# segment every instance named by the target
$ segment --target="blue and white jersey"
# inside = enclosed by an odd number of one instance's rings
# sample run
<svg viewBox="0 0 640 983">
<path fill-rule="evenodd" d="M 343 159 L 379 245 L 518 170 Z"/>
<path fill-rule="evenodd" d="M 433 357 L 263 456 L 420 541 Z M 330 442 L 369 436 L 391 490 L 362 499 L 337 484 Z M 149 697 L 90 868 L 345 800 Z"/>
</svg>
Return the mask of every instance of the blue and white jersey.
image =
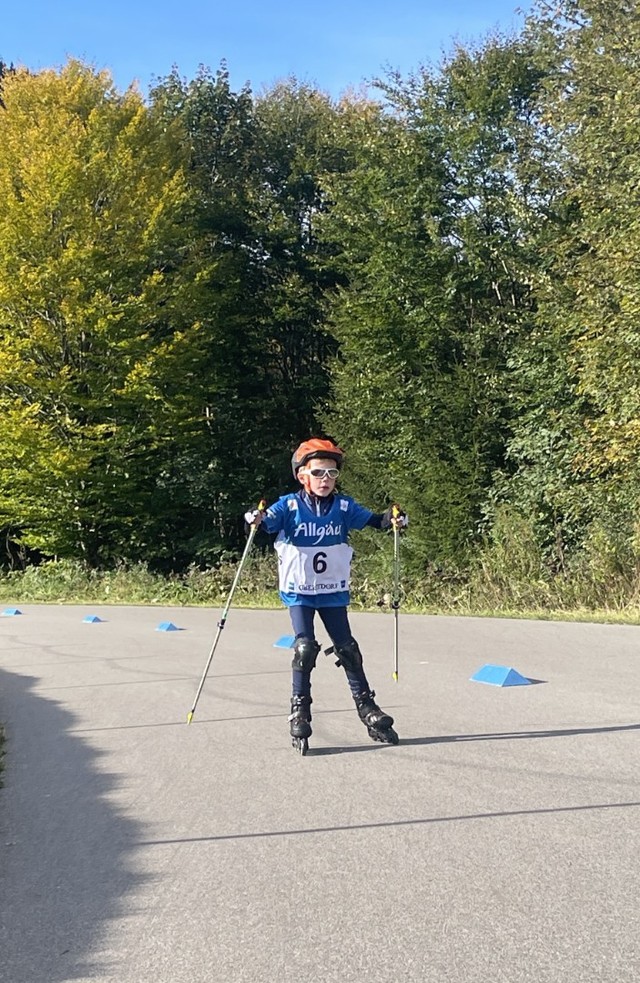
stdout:
<svg viewBox="0 0 640 983">
<path fill-rule="evenodd" d="M 361 529 L 367 524 L 373 513 L 347 496 L 334 494 L 332 503 L 325 514 L 317 514 L 299 493 L 292 493 L 281 497 L 267 509 L 262 526 L 268 533 L 278 533 L 275 543 L 279 564 L 279 584 L 280 596 L 286 605 L 305 605 L 315 607 L 348 605 L 350 599 L 349 592 L 350 570 L 353 551 L 347 542 L 350 529 Z"/>
</svg>

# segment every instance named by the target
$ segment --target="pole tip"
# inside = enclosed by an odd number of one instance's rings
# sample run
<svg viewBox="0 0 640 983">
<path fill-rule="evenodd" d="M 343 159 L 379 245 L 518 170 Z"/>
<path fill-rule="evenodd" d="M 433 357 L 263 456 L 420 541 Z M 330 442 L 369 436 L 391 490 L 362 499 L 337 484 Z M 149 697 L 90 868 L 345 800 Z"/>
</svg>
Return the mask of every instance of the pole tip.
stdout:
<svg viewBox="0 0 640 983">
<path fill-rule="evenodd" d="M 193 716 L 193 711 L 190 711 L 187 716 L 187 724 L 190 724 L 192 720 Z"/>
<path fill-rule="evenodd" d="M 392 675 L 395 682 L 398 682 L 398 673 L 394 671 Z"/>
</svg>

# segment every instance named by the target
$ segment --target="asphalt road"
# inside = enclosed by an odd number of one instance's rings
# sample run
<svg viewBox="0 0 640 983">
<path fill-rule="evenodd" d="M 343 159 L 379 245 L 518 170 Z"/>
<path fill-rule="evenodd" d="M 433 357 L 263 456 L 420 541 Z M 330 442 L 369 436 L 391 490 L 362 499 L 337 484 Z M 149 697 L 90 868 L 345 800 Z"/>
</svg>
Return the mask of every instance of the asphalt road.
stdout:
<svg viewBox="0 0 640 983">
<path fill-rule="evenodd" d="M 396 748 L 373 744 L 354 711 L 343 674 L 323 655 L 314 676 L 314 733 L 307 758 L 294 753 L 288 739 L 289 653 L 271 644 L 289 629 L 286 612 L 231 610 L 191 727 L 186 722 L 220 613 L 197 609 L 26 606 L 21 615 L 0 618 L 0 716 L 7 728 L 5 787 L 0 793 L 0 978 L 3 983 L 519 983 L 634 983 L 640 978 L 640 787 L 637 774 L 640 727 L 640 627 L 401 616 L 400 682 L 392 682 L 392 616 L 352 614 L 352 625 L 380 704 L 394 715 L 401 742 Z M 486 663 L 512 667 L 537 683 L 504 689 L 470 681 L 469 676 Z M 182 631 L 156 632 L 161 621 L 173 621 Z M 82 623 L 91 612 L 105 619 L 101 624 Z"/>
</svg>

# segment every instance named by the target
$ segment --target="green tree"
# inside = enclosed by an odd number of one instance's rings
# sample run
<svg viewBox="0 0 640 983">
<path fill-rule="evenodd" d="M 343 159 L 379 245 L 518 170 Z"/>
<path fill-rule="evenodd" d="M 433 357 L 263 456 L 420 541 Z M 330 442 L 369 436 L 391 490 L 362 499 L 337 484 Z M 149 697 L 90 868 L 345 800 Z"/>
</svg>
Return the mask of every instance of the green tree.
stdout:
<svg viewBox="0 0 640 983">
<path fill-rule="evenodd" d="M 328 224 L 343 246 L 349 281 L 334 309 L 335 330 L 341 346 L 336 366 L 337 400 L 327 422 L 356 448 L 352 461 L 355 486 L 376 498 L 398 498 L 414 513 L 416 535 L 411 537 L 417 564 L 427 560 L 461 562 L 476 538 L 495 470 L 504 465 L 505 443 L 513 412 L 507 360 L 529 322 L 533 305 L 530 288 L 529 198 L 537 193 L 527 162 L 537 122 L 535 108 L 541 77 L 525 44 L 497 39 L 474 51 L 459 48 L 438 72 L 425 70 L 406 80 L 393 75 L 383 83 L 387 109 L 365 105 L 353 127 L 357 163 L 347 177 L 332 184 L 336 205 Z"/>
<path fill-rule="evenodd" d="M 523 407 L 508 450 L 516 469 L 505 492 L 507 498 L 536 519 L 539 540 L 550 549 L 556 564 L 566 569 L 595 536 L 600 553 L 609 551 L 616 561 L 633 568 L 638 545 L 636 518 L 639 492 L 640 335 L 638 329 L 640 294 L 637 281 L 639 212 L 636 190 L 640 176 L 636 119 L 640 84 L 640 14 L 635 2 L 613 3 L 608 0 L 565 0 L 557 4 L 539 3 L 527 29 L 538 52 L 550 67 L 541 105 L 548 170 L 556 188 L 556 201 L 548 213 L 550 229 L 538 242 L 543 259 L 535 284 L 539 310 L 528 346 L 519 353 L 517 368 Z"/>
<path fill-rule="evenodd" d="M 140 404 L 132 384 L 162 348 L 166 374 L 183 369 L 170 341 L 180 329 L 196 331 L 172 286 L 173 274 L 182 261 L 184 229 L 180 223 L 188 207 L 178 135 L 151 114 L 136 91 L 117 94 L 108 75 L 71 61 L 61 72 L 15 73 L 4 80 L 5 111 L 0 116 L 3 152 L 0 162 L 0 413 L 3 421 L 0 475 L 1 524 L 15 531 L 26 544 L 55 554 L 83 556 L 91 563 L 114 556 L 138 556 L 152 547 L 150 515 L 156 517 L 157 448 L 179 437 L 174 426 L 162 431 L 148 405 Z"/>
<path fill-rule="evenodd" d="M 190 164 L 188 173 L 199 242 L 193 256 L 193 274 L 201 285 L 201 319 L 207 323 L 212 353 L 206 374 L 218 380 L 207 399 L 210 440 L 206 455 L 222 483 L 217 491 L 221 522 L 231 537 L 242 503 L 254 500 L 257 493 L 274 494 L 290 479 L 289 461 L 292 447 L 316 425 L 316 405 L 326 392 L 326 361 L 335 344 L 323 326 L 326 293 L 336 282 L 331 248 L 314 234 L 314 217 L 326 207 L 319 183 L 323 171 L 340 166 L 340 152 L 333 147 L 335 111 L 329 98 L 293 80 L 279 84 L 256 99 L 247 88 L 233 93 L 224 64 L 215 74 L 203 69 L 192 82 L 184 82 L 174 73 L 159 84 L 151 95 L 155 106 L 170 119 L 179 119 L 186 133 Z"/>
</svg>

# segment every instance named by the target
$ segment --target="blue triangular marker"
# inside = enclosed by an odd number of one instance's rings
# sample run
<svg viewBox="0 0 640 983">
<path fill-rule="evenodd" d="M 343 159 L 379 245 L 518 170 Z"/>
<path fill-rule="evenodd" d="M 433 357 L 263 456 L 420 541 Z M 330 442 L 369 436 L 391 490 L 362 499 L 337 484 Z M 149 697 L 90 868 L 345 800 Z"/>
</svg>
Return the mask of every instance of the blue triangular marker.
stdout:
<svg viewBox="0 0 640 983">
<path fill-rule="evenodd" d="M 181 630 L 171 622 L 162 622 L 157 626 L 156 631 L 177 631 Z"/>
<path fill-rule="evenodd" d="M 2 612 L 2 616 L 13 616 L 20 615 L 23 613 L 19 609 L 15 608 L 7 608 Z"/>
<path fill-rule="evenodd" d="M 509 667 L 492 665 L 487 664 L 477 671 L 469 680 L 476 681 L 498 686 L 503 687 L 525 685 L 530 685 L 530 680 L 519 673 L 514 669 Z"/>
<path fill-rule="evenodd" d="M 273 647 L 282 648 L 289 648 L 293 647 L 295 640 L 295 636 L 291 635 L 284 635 L 279 638 L 273 643 Z"/>
<path fill-rule="evenodd" d="M 102 623 L 102 619 L 96 615 L 87 615 L 82 619 L 84 623 Z"/>
</svg>

